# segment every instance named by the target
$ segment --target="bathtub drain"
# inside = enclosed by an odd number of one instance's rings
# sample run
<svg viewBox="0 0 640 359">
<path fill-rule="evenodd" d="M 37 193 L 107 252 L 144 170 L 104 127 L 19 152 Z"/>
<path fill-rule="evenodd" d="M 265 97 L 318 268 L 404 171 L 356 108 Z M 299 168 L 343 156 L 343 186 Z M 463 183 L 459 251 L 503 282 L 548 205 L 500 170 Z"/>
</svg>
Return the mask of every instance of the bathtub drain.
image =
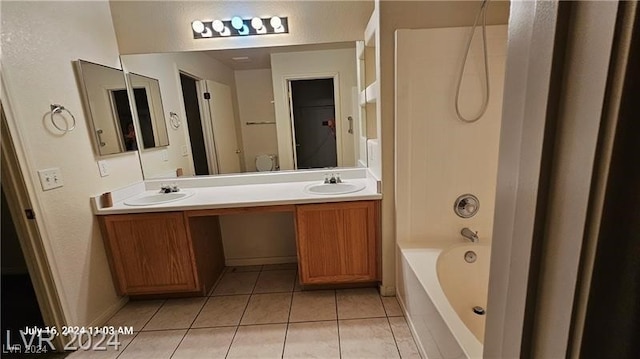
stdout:
<svg viewBox="0 0 640 359">
<path fill-rule="evenodd" d="M 474 306 L 472 309 L 475 314 L 480 315 L 485 315 L 485 309 L 479 306 Z"/>
</svg>

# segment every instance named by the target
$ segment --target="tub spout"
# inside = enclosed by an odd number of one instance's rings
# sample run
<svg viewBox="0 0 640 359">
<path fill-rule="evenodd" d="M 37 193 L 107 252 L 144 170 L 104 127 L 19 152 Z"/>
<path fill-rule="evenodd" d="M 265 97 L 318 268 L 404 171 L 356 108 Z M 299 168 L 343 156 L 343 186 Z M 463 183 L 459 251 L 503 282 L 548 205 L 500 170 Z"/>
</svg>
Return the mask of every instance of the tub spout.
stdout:
<svg viewBox="0 0 640 359">
<path fill-rule="evenodd" d="M 475 232 L 470 229 L 466 227 L 461 230 L 461 235 L 469 240 L 474 243 L 475 243 L 479 242 L 479 238 L 477 234 L 477 231 Z"/>
</svg>

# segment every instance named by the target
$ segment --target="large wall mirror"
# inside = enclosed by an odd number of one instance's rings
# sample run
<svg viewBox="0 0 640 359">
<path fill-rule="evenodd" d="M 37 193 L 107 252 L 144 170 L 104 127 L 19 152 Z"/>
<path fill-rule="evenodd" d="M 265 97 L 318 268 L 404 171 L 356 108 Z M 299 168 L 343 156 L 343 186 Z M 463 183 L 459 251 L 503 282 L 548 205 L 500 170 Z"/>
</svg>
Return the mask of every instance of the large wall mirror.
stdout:
<svg viewBox="0 0 640 359">
<path fill-rule="evenodd" d="M 145 179 L 173 177 L 179 168 L 186 175 L 210 175 L 245 172 L 333 167 L 354 167 L 366 162 L 359 145 L 362 136 L 357 87 L 356 42 L 340 42 L 319 44 L 206 51 L 121 55 L 123 69 L 140 77 L 157 79 L 162 102 L 153 106 L 163 106 L 162 111 L 151 109 L 155 113 L 173 114 L 171 118 L 161 120 L 170 124 L 167 134 L 169 145 L 159 150 L 141 151 L 140 156 Z M 146 123 L 156 123 L 162 117 L 158 116 L 154 119 L 138 120 L 141 128 Z M 136 81 L 132 80 L 133 90 L 136 93 Z M 143 129 L 141 143 L 146 142 Z"/>
</svg>

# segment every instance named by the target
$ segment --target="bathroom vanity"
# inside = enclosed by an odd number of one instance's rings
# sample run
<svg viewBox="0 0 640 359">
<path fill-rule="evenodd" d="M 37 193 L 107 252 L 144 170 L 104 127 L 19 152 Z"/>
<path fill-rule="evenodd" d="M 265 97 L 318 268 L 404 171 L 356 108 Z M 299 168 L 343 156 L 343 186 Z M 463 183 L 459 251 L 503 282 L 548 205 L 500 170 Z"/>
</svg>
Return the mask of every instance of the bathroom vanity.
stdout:
<svg viewBox="0 0 640 359">
<path fill-rule="evenodd" d="M 98 197 L 94 198 L 94 210 L 98 216 L 116 289 L 120 295 L 142 296 L 147 295 L 207 295 L 222 272 L 225 262 L 219 219 L 221 215 L 252 213 L 287 212 L 294 216 L 299 274 L 301 285 L 327 285 L 378 281 L 379 241 L 379 202 L 378 183 L 368 178 L 352 179 L 348 183 L 355 183 L 364 188 L 354 193 L 319 195 L 308 192 L 309 185 L 317 185 L 318 181 L 286 181 L 273 175 L 271 183 L 220 185 L 209 186 L 201 179 L 179 180 L 183 191 L 190 192 L 190 196 L 172 202 L 139 206 L 126 205 L 127 200 L 157 195 L 158 181 L 147 181 L 116 195 L 114 207 L 100 208 Z M 298 179 L 307 179 L 297 175 Z"/>
</svg>

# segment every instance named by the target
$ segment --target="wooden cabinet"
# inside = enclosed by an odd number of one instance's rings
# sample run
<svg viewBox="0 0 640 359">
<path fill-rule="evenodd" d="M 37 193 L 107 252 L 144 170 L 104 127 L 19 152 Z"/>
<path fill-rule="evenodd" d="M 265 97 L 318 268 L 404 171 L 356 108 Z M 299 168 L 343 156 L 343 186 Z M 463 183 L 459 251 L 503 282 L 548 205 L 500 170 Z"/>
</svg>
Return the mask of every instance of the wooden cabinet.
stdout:
<svg viewBox="0 0 640 359">
<path fill-rule="evenodd" d="M 340 284 L 364 282 L 374 282 L 378 280 L 379 212 L 379 201 L 357 201 L 353 202 L 237 208 L 134 214 L 108 215 L 99 217 L 108 258 L 117 292 L 121 295 L 139 296 L 160 295 L 206 295 L 224 269 L 224 256 L 218 216 L 226 214 L 238 214 L 256 212 L 294 212 L 296 219 L 296 238 L 301 282 L 306 285 L 321 284 Z"/>
<path fill-rule="evenodd" d="M 102 216 L 100 220 L 108 256 L 117 291 L 121 295 L 139 295 L 181 293 L 197 293 L 206 294 L 224 267 L 224 256 L 221 243 L 219 225 L 217 217 L 209 218 L 191 218 L 183 212 L 168 212 L 166 213 L 134 214 Z"/>
<path fill-rule="evenodd" d="M 296 206 L 297 242 L 300 277 L 303 284 L 330 284 L 378 281 L 377 265 L 378 227 L 378 201 L 359 201 L 352 202 L 300 205 Z"/>
</svg>

